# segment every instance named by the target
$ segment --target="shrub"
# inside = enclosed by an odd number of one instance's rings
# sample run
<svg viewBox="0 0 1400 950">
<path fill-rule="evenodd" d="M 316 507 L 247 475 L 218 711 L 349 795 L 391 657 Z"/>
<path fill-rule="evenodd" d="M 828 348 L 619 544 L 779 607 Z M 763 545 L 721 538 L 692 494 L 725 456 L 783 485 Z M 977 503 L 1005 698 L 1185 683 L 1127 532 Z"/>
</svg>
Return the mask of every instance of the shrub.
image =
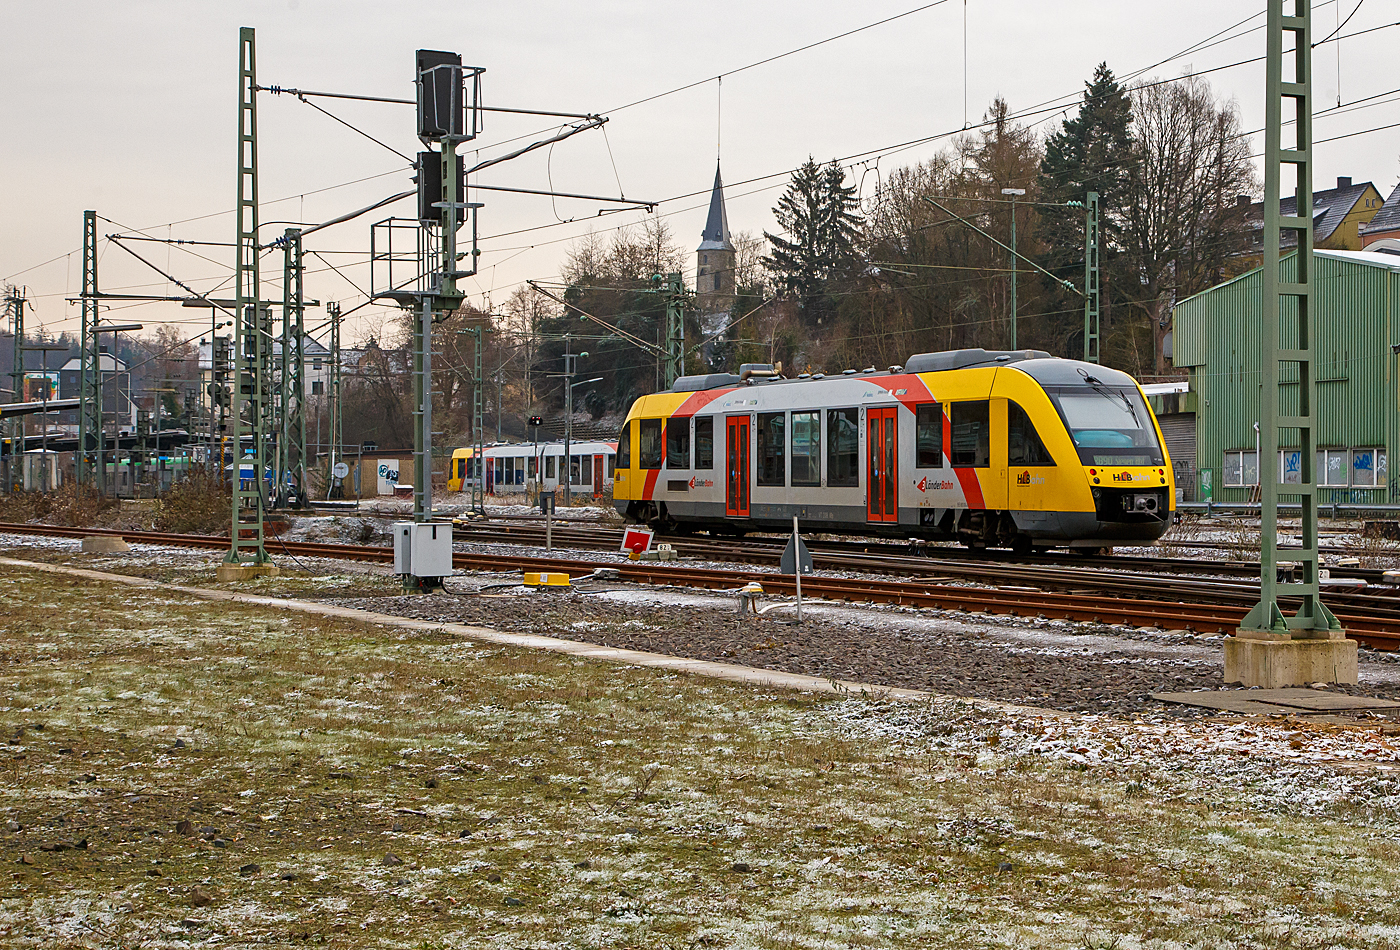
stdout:
<svg viewBox="0 0 1400 950">
<path fill-rule="evenodd" d="M 73 527 L 84 527 L 94 525 L 99 517 L 120 505 L 117 500 L 103 497 L 90 487 L 67 482 L 54 492 L 26 491 L 13 493 L 0 500 L 0 521 L 24 523 L 29 522 L 42 522 Z"/>
<path fill-rule="evenodd" d="M 157 530 L 179 533 L 227 535 L 230 528 L 232 496 L 228 480 L 211 473 L 193 470 L 188 477 L 176 483 L 162 496 L 155 524 Z"/>
</svg>

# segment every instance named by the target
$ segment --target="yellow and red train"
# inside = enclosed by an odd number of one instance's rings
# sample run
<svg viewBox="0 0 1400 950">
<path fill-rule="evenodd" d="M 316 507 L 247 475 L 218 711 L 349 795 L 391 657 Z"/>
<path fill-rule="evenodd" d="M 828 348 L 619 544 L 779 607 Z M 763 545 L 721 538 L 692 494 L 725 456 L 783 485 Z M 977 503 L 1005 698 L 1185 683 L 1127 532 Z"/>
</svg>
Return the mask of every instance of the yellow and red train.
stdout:
<svg viewBox="0 0 1400 950">
<path fill-rule="evenodd" d="M 703 529 L 718 533 L 790 529 L 795 515 L 807 530 L 961 541 L 972 547 L 1008 546 L 1020 550 L 1062 547 L 1091 550 L 1158 539 L 1171 523 L 1175 499 L 1172 470 L 1159 427 L 1137 383 L 1128 375 L 1100 365 L 1052 357 L 1046 352 L 966 350 L 914 355 L 903 366 L 783 379 L 765 365 L 745 365 L 740 373 L 682 377 L 668 390 L 636 400 L 618 438 L 614 486 L 614 505 L 629 520 L 671 530 Z"/>
</svg>

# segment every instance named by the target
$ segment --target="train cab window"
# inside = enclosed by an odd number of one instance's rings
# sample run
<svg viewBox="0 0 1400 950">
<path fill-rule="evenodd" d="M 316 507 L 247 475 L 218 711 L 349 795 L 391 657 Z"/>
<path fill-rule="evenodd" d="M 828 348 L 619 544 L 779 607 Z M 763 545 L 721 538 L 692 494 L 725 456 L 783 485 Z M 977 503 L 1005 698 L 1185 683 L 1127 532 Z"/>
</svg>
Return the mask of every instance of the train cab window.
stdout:
<svg viewBox="0 0 1400 950">
<path fill-rule="evenodd" d="M 939 403 L 918 404 L 916 411 L 916 466 L 920 468 L 943 468 L 943 424 L 944 418 Z"/>
<path fill-rule="evenodd" d="M 951 424 L 951 460 L 954 467 L 988 467 L 990 463 L 990 445 L 989 400 L 981 400 L 952 403 L 950 412 Z"/>
<path fill-rule="evenodd" d="M 827 487 L 842 487 L 857 486 L 859 482 L 859 411 L 856 407 L 827 410 Z"/>
<path fill-rule="evenodd" d="M 1025 410 L 1014 401 L 1008 401 L 1008 464 L 1013 465 L 1036 466 L 1052 466 L 1054 462 Z"/>
<path fill-rule="evenodd" d="M 695 422 L 695 468 L 699 470 L 709 470 L 714 468 L 714 422 L 713 417 L 696 417 Z"/>
<path fill-rule="evenodd" d="M 793 412 L 791 418 L 791 485 L 796 486 L 821 486 L 821 450 L 820 411 L 805 412 Z"/>
<path fill-rule="evenodd" d="M 760 486 L 784 486 L 786 481 L 785 460 L 785 413 L 758 413 L 756 426 L 757 448 L 756 484 Z"/>
<path fill-rule="evenodd" d="M 617 467 L 626 469 L 631 468 L 631 444 L 632 426 L 629 422 L 624 424 L 619 434 L 617 443 L 616 462 Z M 549 477 L 553 476 L 552 465 Z"/>
<path fill-rule="evenodd" d="M 672 418 L 666 419 L 666 468 L 674 470 L 688 470 L 690 466 L 690 418 Z"/>
<path fill-rule="evenodd" d="M 639 423 L 639 468 L 644 469 L 661 469 L 664 452 L 664 443 L 662 435 L 662 419 L 641 419 Z"/>
</svg>

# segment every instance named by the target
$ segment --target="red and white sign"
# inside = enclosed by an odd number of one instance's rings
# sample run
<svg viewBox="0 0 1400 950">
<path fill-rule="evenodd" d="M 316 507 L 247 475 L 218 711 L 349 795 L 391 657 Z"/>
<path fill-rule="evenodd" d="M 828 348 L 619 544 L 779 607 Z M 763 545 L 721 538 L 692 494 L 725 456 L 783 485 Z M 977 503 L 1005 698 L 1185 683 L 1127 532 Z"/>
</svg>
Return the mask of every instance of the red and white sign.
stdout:
<svg viewBox="0 0 1400 950">
<path fill-rule="evenodd" d="M 650 549 L 653 537 L 653 531 L 649 528 L 641 526 L 630 526 L 625 529 L 624 536 L 620 549 L 621 552 L 639 554 L 644 553 Z"/>
</svg>

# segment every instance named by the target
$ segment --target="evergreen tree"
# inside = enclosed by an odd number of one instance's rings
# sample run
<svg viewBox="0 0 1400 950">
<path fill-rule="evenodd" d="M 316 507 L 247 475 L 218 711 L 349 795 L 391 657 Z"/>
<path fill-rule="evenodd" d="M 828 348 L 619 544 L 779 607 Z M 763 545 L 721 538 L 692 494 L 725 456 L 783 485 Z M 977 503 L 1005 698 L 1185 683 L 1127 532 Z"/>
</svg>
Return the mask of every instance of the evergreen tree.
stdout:
<svg viewBox="0 0 1400 950">
<path fill-rule="evenodd" d="M 1116 244 L 1126 203 L 1132 147 L 1132 107 L 1130 98 L 1105 62 L 1098 65 L 1087 85 L 1078 115 L 1064 121 L 1061 130 L 1048 136 L 1040 169 L 1040 187 L 1043 198 L 1050 203 L 1084 199 L 1086 193 L 1093 190 L 1100 195 L 1102 237 L 1109 246 Z M 1079 210 L 1048 207 L 1043 212 L 1042 235 L 1050 247 L 1059 251 L 1057 263 L 1082 263 L 1083 215 Z"/>
<path fill-rule="evenodd" d="M 1132 281 L 1119 281 L 1115 262 L 1122 250 L 1124 225 L 1130 200 L 1130 171 L 1134 156 L 1132 100 L 1106 63 L 1099 63 L 1086 87 L 1078 115 L 1064 121 L 1060 130 L 1047 137 L 1038 181 L 1042 199 L 1048 203 L 1083 201 L 1089 190 L 1100 194 L 1100 240 L 1101 332 L 1106 331 L 1111 320 L 1115 289 L 1129 286 Z M 1051 271 L 1079 286 L 1083 278 L 1084 211 L 1050 204 L 1041 209 L 1040 235 L 1046 249 L 1043 264 Z M 1049 309 L 1062 311 L 1059 321 L 1064 338 L 1070 342 L 1064 355 L 1077 356 L 1081 346 L 1082 324 L 1074 312 L 1083 300 L 1077 295 L 1055 290 Z"/>
<path fill-rule="evenodd" d="M 856 270 L 856 244 L 862 220 L 855 210 L 858 203 L 855 186 L 845 184 L 845 172 L 834 162 L 823 167 L 810 158 L 794 172 L 789 186 L 773 211 L 780 229 L 788 238 L 763 232 L 770 245 L 770 254 L 763 264 L 774 276 L 780 291 L 797 298 L 805 323 L 819 323 L 833 310 L 829 296 L 836 283 L 851 276 Z"/>
</svg>

